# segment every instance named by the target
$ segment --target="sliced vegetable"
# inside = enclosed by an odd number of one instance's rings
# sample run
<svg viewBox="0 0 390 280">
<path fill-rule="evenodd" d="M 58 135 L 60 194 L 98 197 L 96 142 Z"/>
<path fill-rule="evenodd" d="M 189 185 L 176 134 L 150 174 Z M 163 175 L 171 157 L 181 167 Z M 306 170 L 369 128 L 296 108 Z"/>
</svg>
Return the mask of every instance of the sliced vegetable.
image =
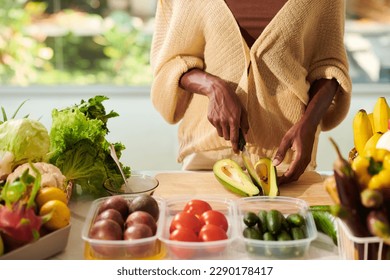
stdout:
<svg viewBox="0 0 390 280">
<path fill-rule="evenodd" d="M 260 193 L 259 189 L 254 185 L 252 181 L 248 176 L 236 162 L 230 159 L 223 159 L 216 162 L 213 167 L 213 172 L 216 178 L 224 187 L 230 191 L 242 196 L 254 196 Z"/>
</svg>

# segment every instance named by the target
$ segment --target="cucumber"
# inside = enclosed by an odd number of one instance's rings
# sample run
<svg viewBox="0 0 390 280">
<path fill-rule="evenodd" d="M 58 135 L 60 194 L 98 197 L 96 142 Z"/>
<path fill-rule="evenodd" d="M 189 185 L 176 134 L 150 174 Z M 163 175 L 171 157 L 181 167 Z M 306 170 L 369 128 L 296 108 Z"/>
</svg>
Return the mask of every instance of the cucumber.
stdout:
<svg viewBox="0 0 390 280">
<path fill-rule="evenodd" d="M 262 240 L 263 238 L 262 234 L 261 233 L 258 229 L 251 227 L 246 227 L 243 232 L 243 236 L 246 238 L 258 240 Z"/>
<path fill-rule="evenodd" d="M 289 224 L 294 227 L 299 227 L 303 225 L 304 225 L 305 221 L 304 217 L 301 215 L 297 213 L 293 213 L 293 214 L 288 215 L 286 219 Z"/>
<path fill-rule="evenodd" d="M 294 248 L 288 245 L 284 246 L 282 246 L 274 249 L 274 255 L 277 256 L 285 258 L 285 257 L 289 257 L 292 255 Z M 277 236 L 277 240 L 280 241 L 288 241 L 292 240 L 290 233 L 284 230 L 281 230 L 279 234 Z"/>
<path fill-rule="evenodd" d="M 275 235 L 279 233 L 282 227 L 283 214 L 279 211 L 274 209 L 272 209 L 267 212 L 267 228 L 269 232 Z"/>
<path fill-rule="evenodd" d="M 289 222 L 287 221 L 286 217 L 282 215 L 282 229 L 287 230 L 285 231 L 290 232 L 291 226 Z"/>
<path fill-rule="evenodd" d="M 337 246 L 337 232 L 334 221 L 334 216 L 327 211 L 323 211 L 313 210 L 311 212 L 313 216 L 317 230 L 325 234 L 330 237 L 335 245 Z"/>
<path fill-rule="evenodd" d="M 304 238 L 306 237 L 304 232 L 302 228 L 300 227 L 295 227 L 291 228 L 291 235 L 293 240 L 305 239 Z"/>
<path fill-rule="evenodd" d="M 254 212 L 249 211 L 244 214 L 243 221 L 247 227 L 252 227 L 258 224 L 259 218 Z"/>
<path fill-rule="evenodd" d="M 292 237 L 291 236 L 287 231 L 283 230 L 277 235 L 277 240 L 280 241 L 285 241 L 292 240 Z"/>
<path fill-rule="evenodd" d="M 268 241 L 274 241 L 276 240 L 275 236 L 271 233 L 269 232 L 265 232 L 263 235 L 263 240 Z"/>
<path fill-rule="evenodd" d="M 310 210 L 313 211 L 320 211 L 327 212 L 331 213 L 331 206 L 329 205 L 312 205 L 311 207 L 310 205 Z"/>
<path fill-rule="evenodd" d="M 257 215 L 259 219 L 258 224 L 259 230 L 260 228 L 262 233 L 263 231 L 263 233 L 267 231 L 267 211 L 265 210 L 260 210 Z"/>
</svg>

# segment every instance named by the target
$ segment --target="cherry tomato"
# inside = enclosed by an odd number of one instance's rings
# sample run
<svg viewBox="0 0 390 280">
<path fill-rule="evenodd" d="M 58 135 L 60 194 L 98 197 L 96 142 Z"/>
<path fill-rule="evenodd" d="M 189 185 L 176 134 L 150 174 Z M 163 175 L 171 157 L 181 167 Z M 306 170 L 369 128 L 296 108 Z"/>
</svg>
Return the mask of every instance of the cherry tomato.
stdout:
<svg viewBox="0 0 390 280">
<path fill-rule="evenodd" d="M 224 240 L 228 239 L 228 237 L 225 231 L 220 227 L 216 225 L 210 224 L 208 224 L 203 226 L 199 233 L 199 240 L 205 242 Z M 211 245 L 206 247 L 206 250 L 210 253 L 214 254 L 219 253 L 225 250 L 226 246 L 227 245 L 223 243 L 221 244 Z"/>
<path fill-rule="evenodd" d="M 193 214 L 199 218 L 203 213 L 209 210 L 212 210 L 212 208 L 210 204 L 208 202 L 201 200 L 194 199 L 194 200 L 189 201 L 184 207 L 183 211 L 186 212 Z"/>
<path fill-rule="evenodd" d="M 228 222 L 226 217 L 222 212 L 214 210 L 208 210 L 201 215 L 200 220 L 200 221 L 206 225 L 211 224 L 221 227 L 226 233 L 228 229 Z"/>
<path fill-rule="evenodd" d="M 170 234 L 170 235 L 169 239 L 172 240 L 176 241 L 195 242 L 199 241 L 198 237 L 191 229 L 185 228 L 180 228 L 173 230 Z"/>
<path fill-rule="evenodd" d="M 171 222 L 170 227 L 170 233 L 174 231 L 176 229 L 183 228 L 187 228 L 191 230 L 197 235 L 203 225 L 203 222 L 194 215 L 183 211 L 176 214 Z"/>
<path fill-rule="evenodd" d="M 223 240 L 228 238 L 228 237 L 225 231 L 219 226 L 212 224 L 205 224 L 201 229 L 198 236 L 199 236 L 199 240 L 206 242 L 211 241 Z"/>
<path fill-rule="evenodd" d="M 199 241 L 198 237 L 191 229 L 185 228 L 179 228 L 171 232 L 169 239 L 174 241 L 189 242 L 197 242 Z M 195 249 L 187 248 L 186 247 L 181 245 L 171 244 L 170 246 L 170 250 L 179 258 L 184 259 L 188 259 L 194 256 L 196 252 L 196 250 Z"/>
</svg>

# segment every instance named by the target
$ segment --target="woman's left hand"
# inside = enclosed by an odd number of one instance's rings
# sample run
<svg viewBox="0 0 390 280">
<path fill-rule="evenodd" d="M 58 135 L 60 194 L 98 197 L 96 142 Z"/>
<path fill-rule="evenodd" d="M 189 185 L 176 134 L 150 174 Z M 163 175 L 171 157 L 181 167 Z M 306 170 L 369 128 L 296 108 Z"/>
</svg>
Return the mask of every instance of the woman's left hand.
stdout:
<svg viewBox="0 0 390 280">
<path fill-rule="evenodd" d="M 339 84 L 335 79 L 319 79 L 312 84 L 309 93 L 310 99 L 304 114 L 300 120 L 289 129 L 283 138 L 280 144 L 277 152 L 272 163 L 276 166 L 280 164 L 285 157 L 288 150 L 291 149 L 293 152 L 293 159 L 289 167 L 281 177 L 278 177 L 278 184 L 283 184 L 298 180 L 301 175 L 303 174 L 311 160 L 316 131 L 321 120 L 328 109 L 337 91 Z"/>
<path fill-rule="evenodd" d="M 285 157 L 288 150 L 291 149 L 294 153 L 293 157 L 294 157 L 289 167 L 282 176 L 278 177 L 278 185 L 284 184 L 298 180 L 303 173 L 310 162 L 312 153 L 314 140 L 315 138 L 316 128 L 308 124 L 301 120 L 301 121 L 292 126 L 287 132 L 283 138 L 280 144 L 277 152 L 273 160 L 273 164 L 276 166 L 280 164 Z"/>
</svg>

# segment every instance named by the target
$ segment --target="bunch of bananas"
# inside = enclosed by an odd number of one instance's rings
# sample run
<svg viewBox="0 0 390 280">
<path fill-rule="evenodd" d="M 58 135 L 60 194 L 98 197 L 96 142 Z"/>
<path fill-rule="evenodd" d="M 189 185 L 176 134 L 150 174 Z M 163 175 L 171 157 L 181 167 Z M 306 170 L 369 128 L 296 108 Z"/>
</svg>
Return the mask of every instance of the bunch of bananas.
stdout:
<svg viewBox="0 0 390 280">
<path fill-rule="evenodd" d="M 352 167 L 362 188 L 378 189 L 384 187 L 390 187 L 390 177 L 388 177 L 390 170 L 390 149 L 386 149 L 386 144 L 378 148 L 378 143 L 386 138 L 390 135 L 389 127 L 390 109 L 385 97 L 379 97 L 374 107 L 373 112 L 368 114 L 364 109 L 359 110 L 356 114 L 353 120 L 353 127 L 355 151 L 354 155 L 350 159 Z M 390 142 L 389 140 L 387 146 L 390 147 Z"/>
<path fill-rule="evenodd" d="M 379 97 L 376 102 L 373 110 L 371 113 L 367 113 L 366 110 L 362 109 L 359 110 L 354 117 L 353 122 L 353 135 L 355 151 L 354 152 L 355 156 L 358 155 L 364 155 L 371 151 L 376 150 L 377 143 L 382 136 L 384 134 L 389 130 L 390 108 L 385 97 Z"/>
</svg>

